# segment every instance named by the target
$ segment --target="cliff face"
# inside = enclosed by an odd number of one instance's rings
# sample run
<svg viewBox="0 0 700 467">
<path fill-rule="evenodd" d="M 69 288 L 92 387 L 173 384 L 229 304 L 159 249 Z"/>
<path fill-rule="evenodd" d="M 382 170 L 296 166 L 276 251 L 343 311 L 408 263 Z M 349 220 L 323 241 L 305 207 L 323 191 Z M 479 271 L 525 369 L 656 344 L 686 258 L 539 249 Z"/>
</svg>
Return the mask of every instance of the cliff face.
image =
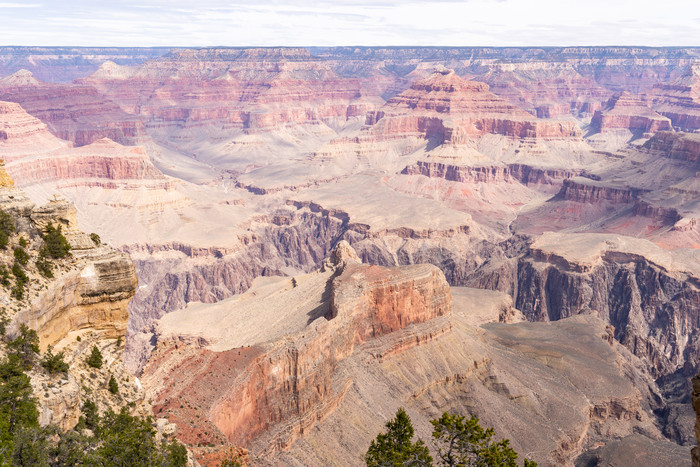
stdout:
<svg viewBox="0 0 700 467">
<path fill-rule="evenodd" d="M 683 131 L 691 132 L 700 129 L 700 66 L 693 64 L 686 69 L 685 73 L 672 82 L 660 83 L 655 85 L 645 98 L 656 111 L 670 119 L 674 127 Z"/>
<path fill-rule="evenodd" d="M 18 312 L 12 316 L 12 328 L 25 324 L 38 332 L 42 349 L 55 344 L 71 332 L 86 329 L 99 330 L 107 339 L 125 335 L 128 316 L 128 303 L 136 291 L 137 279 L 133 264 L 127 256 L 106 245 L 96 245 L 88 235 L 78 229 L 75 217 L 75 208 L 64 200 L 55 199 L 47 205 L 38 208 L 20 198 L 21 191 L 11 187 L 0 188 L 0 195 L 7 194 L 1 209 L 19 216 L 16 221 L 20 233 L 31 239 L 30 257 L 34 254 L 40 245 L 39 235 L 49 223 L 59 226 L 72 247 L 70 257 L 57 261 L 53 279 L 45 278 L 30 272 L 30 277 L 41 285 L 32 287 L 27 298 L 27 304 L 18 308 Z"/>
<path fill-rule="evenodd" d="M 120 143 L 132 145 L 144 139 L 145 135 L 145 128 L 139 119 L 122 111 L 117 104 L 99 94 L 95 88 L 88 86 L 53 84 L 39 82 L 25 69 L 0 80 L 0 100 L 19 103 L 28 113 L 46 123 L 53 134 L 62 139 L 71 141 L 77 146 L 83 146 L 103 138 L 109 138 Z"/>
<path fill-rule="evenodd" d="M 696 329 L 700 323 L 697 304 L 700 297 L 697 272 L 692 259 L 681 262 L 682 256 L 662 251 L 649 242 L 612 236 L 589 234 L 572 235 L 546 234 L 531 246 L 529 255 L 519 261 L 515 305 L 531 321 L 554 321 L 590 310 L 615 327 L 615 338 L 647 363 L 652 374 L 656 377 L 671 373 L 688 362 L 695 361 L 699 348 Z"/>
<path fill-rule="evenodd" d="M 402 174 L 411 175 L 422 175 L 433 178 L 442 178 L 446 180 L 457 182 L 471 182 L 494 183 L 517 181 L 526 185 L 551 184 L 557 184 L 569 178 L 584 174 L 584 170 L 552 169 L 539 168 L 523 164 L 509 164 L 505 166 L 487 166 L 465 167 L 436 162 L 418 161 L 414 166 L 408 166 L 403 169 Z"/>
<path fill-rule="evenodd" d="M 596 128 L 601 132 L 612 131 L 620 129 L 627 129 L 637 134 L 650 134 L 660 131 L 666 131 L 671 130 L 671 120 L 651 110 L 641 99 L 637 98 L 626 92 L 622 92 L 617 94 L 610 98 L 601 110 L 596 111 L 591 121 L 591 125 Z"/>
<path fill-rule="evenodd" d="M 395 336 L 389 354 L 417 345 L 450 329 L 451 299 L 446 281 L 437 268 L 424 265 L 391 269 L 361 265 L 353 250 L 342 241 L 321 270 L 306 276 L 284 279 L 264 288 L 254 288 L 235 302 L 241 304 L 240 313 L 250 305 L 263 314 L 273 316 L 285 315 L 284 319 L 295 324 L 278 329 L 256 330 L 240 328 L 251 325 L 237 318 L 237 309 L 227 307 L 224 302 L 215 306 L 219 315 L 206 317 L 207 323 L 220 322 L 216 327 L 183 325 L 180 320 L 190 320 L 183 311 L 170 314 L 161 322 L 158 347 L 144 373 L 144 382 L 151 387 L 157 401 L 156 409 L 180 417 L 184 412 L 177 410 L 178 397 L 195 398 L 209 414 L 202 428 L 186 431 L 188 438 L 218 442 L 216 432 L 235 444 L 246 446 L 265 432 L 266 444 L 271 452 L 286 448 L 336 408 L 353 382 L 345 375 L 337 373 L 338 364 L 352 355 L 356 347 L 386 335 Z M 196 372 L 183 383 L 160 378 L 186 367 Z M 228 376 L 214 375 L 206 368 L 220 368 L 222 360 L 229 363 Z M 196 388 L 215 383 L 223 385 L 201 397 Z M 316 302 L 299 305 L 295 297 L 308 297 L 310 292 Z M 213 425 L 217 431 L 207 435 L 205 428 Z M 430 326 L 421 329 L 411 326 L 429 322 Z M 200 349 L 196 342 L 207 344 L 207 349 Z M 203 365 L 193 363 L 202 360 L 210 363 Z M 184 341 L 184 352 L 178 349 Z"/>
<path fill-rule="evenodd" d="M 644 148 L 670 158 L 677 159 L 697 164 L 700 163 L 700 136 L 692 133 L 682 133 L 660 132 L 644 144 Z"/>
<path fill-rule="evenodd" d="M 37 332 L 42 353 L 51 345 L 63 353 L 69 368 L 61 378 L 45 373 L 38 364 L 29 374 L 40 412 L 39 422 L 43 425 L 52 424 L 64 430 L 72 429 L 77 422 L 88 393 L 102 412 L 108 407 L 118 409 L 126 403 L 132 403 L 135 411 L 148 410 L 139 383 L 126 373 L 123 363 L 123 347 L 119 344 L 126 333 L 129 301 L 136 291 L 137 279 L 134 267 L 129 257 L 104 244 L 99 245 L 77 227 L 75 206 L 57 197 L 45 206 L 37 207 L 23 194 L 0 164 L 0 209 L 12 217 L 16 230 L 9 237 L 9 247 L 0 251 L 0 264 L 4 270 L 20 268 L 27 278 L 20 297 L 9 284 L 0 286 L 0 296 L 4 312 L 9 319 L 8 334 L 13 337 L 22 324 Z M 45 275 L 39 270 L 40 250 L 45 242 L 42 235 L 49 223 L 60 229 L 71 246 L 70 253 L 64 258 L 49 258 L 51 275 Z M 105 359 L 101 369 L 88 368 L 84 359 L 94 344 L 100 348 Z M 111 375 L 117 379 L 120 390 L 118 398 L 107 391 L 105 386 Z M 26 251 L 27 261 L 23 264 L 13 259 L 12 250 Z"/>
<path fill-rule="evenodd" d="M 400 405 L 407 408 L 420 437 L 429 437 L 429 420 L 446 410 L 477 414 L 485 424 L 495 426 L 499 435 L 509 437 L 518 451 L 531 453 L 540 463 L 567 464 L 590 446 L 642 432 L 665 448 L 673 445 L 662 440 L 650 413 L 657 390 L 639 360 L 612 339 L 613 328 L 591 315 L 570 318 L 546 326 L 536 323 L 492 324 L 476 329 L 471 313 L 484 304 L 470 301 L 484 294 L 451 294 L 441 273 L 434 267 L 422 265 L 391 269 L 360 264 L 354 252 L 342 241 L 321 269 L 306 275 L 258 280 L 248 292 L 213 305 L 194 305 L 166 316 L 158 325 L 158 346 L 144 372 L 143 383 L 156 403 L 155 412 L 179 425 L 178 436 L 184 442 L 209 446 L 194 449 L 198 458 L 210 462 L 230 443 L 247 447 L 264 463 L 274 465 L 346 464 L 360 462 L 369 442 Z M 267 326 L 250 325 L 250 316 Z"/>
<path fill-rule="evenodd" d="M 489 88 L 486 84 L 469 81 L 458 76 L 452 70 L 441 70 L 428 77 L 413 84 L 411 88 L 391 99 L 375 114 L 370 114 L 366 123 L 372 125 L 370 132 L 382 138 L 388 138 L 404 135 L 419 134 L 427 139 L 435 138 L 440 142 L 464 142 L 465 138 L 492 133 L 518 138 L 532 137 L 551 138 L 568 138 L 581 135 L 577 127 L 572 121 L 552 121 L 538 120 L 518 107 L 489 92 Z"/>
<path fill-rule="evenodd" d="M 639 196 L 644 190 L 632 188 L 611 186 L 599 183 L 593 180 L 577 177 L 572 179 L 567 179 L 563 181 L 563 185 L 557 196 L 560 199 L 582 203 L 599 203 L 603 201 L 609 201 L 616 204 L 632 203 L 636 201 Z"/>
</svg>

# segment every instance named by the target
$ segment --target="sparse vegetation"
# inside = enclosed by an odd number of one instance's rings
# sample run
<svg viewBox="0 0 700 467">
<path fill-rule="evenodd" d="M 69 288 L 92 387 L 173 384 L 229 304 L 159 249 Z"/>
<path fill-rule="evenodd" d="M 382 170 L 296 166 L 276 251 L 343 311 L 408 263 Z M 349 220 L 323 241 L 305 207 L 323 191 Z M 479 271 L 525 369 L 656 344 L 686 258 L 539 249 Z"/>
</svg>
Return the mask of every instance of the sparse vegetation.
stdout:
<svg viewBox="0 0 700 467">
<path fill-rule="evenodd" d="M 38 270 L 44 277 L 49 278 L 54 278 L 53 271 L 53 263 L 44 257 L 40 255 L 35 264 Z"/>
<path fill-rule="evenodd" d="M 0 209 L 0 249 L 5 249 L 9 243 L 9 239 L 11 235 L 15 230 L 15 224 L 13 218 L 7 213 Z"/>
<path fill-rule="evenodd" d="M 40 251 L 40 255 L 46 258 L 59 259 L 67 256 L 71 247 L 69 243 L 62 233 L 62 226 L 54 227 L 53 223 L 48 223 L 44 231 L 43 240 L 44 238 L 44 244 Z"/>
<path fill-rule="evenodd" d="M 118 384 L 115 379 L 113 375 L 110 375 L 110 378 L 108 384 L 108 388 L 111 394 L 117 394 L 119 389 L 118 388 Z"/>
<path fill-rule="evenodd" d="M 24 248 L 20 247 L 18 247 L 14 249 L 14 258 L 16 262 L 23 266 L 27 265 L 30 258 L 29 255 Z"/>
<path fill-rule="evenodd" d="M 101 240 L 100 236 L 96 233 L 91 233 L 90 236 L 91 240 L 98 246 L 101 244 Z"/>
<path fill-rule="evenodd" d="M 16 357 L 24 370 L 30 370 L 33 366 L 36 355 L 39 351 L 39 339 L 35 330 L 28 328 L 25 324 L 21 324 L 19 328 L 19 332 L 16 338 L 7 342 L 8 355 Z"/>
<path fill-rule="evenodd" d="M 102 354 L 95 344 L 92 348 L 91 353 L 87 360 L 88 365 L 93 368 L 101 368 L 103 363 L 103 358 Z"/>
<path fill-rule="evenodd" d="M 64 352 L 60 352 L 54 355 L 52 346 L 49 346 L 44 356 L 41 361 L 41 366 L 50 374 L 67 373 L 69 366 L 64 360 Z"/>
<path fill-rule="evenodd" d="M 5 308 L 3 307 L 1 308 L 0 309 L 0 336 L 5 338 L 6 334 L 6 328 L 10 321 Z"/>
<path fill-rule="evenodd" d="M 1 284 L 5 287 L 9 287 L 11 283 L 10 282 L 10 272 L 5 265 L 0 265 L 0 284 Z"/>
<path fill-rule="evenodd" d="M 18 241 L 20 247 L 25 248 L 27 248 L 28 244 L 27 240 L 22 236 L 21 236 Z"/>
</svg>

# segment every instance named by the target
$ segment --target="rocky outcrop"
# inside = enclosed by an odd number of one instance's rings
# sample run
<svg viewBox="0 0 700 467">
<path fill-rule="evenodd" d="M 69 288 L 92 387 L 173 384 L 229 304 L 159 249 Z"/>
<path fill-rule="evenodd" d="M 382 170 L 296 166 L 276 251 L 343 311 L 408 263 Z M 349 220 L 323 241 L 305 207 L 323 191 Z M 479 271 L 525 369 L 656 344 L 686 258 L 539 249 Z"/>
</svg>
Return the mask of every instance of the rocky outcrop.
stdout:
<svg viewBox="0 0 700 467">
<path fill-rule="evenodd" d="M 44 83 L 37 81 L 27 69 L 21 71 L 0 80 L 0 100 L 15 102 L 21 105 L 25 111 L 47 124 L 49 129 L 59 138 L 73 142 L 77 146 L 83 146 L 103 138 L 109 138 L 122 144 L 132 145 L 143 140 L 146 136 L 145 129 L 138 117 L 125 113 L 118 105 L 98 93 L 95 87 Z"/>
<path fill-rule="evenodd" d="M 9 183 L 0 188 L 0 207 L 13 216 L 18 232 L 29 243 L 27 247 L 30 260 L 24 268 L 32 286 L 26 293 L 26 303 L 12 307 L 11 333 L 22 323 L 37 331 L 42 349 L 55 344 L 72 332 L 84 329 L 100 331 L 107 339 L 125 335 L 128 316 L 128 303 L 136 291 L 137 279 L 133 264 L 127 256 L 106 245 L 98 245 L 86 234 L 78 229 L 75 206 L 60 198 L 55 198 L 46 206 L 36 207 L 20 191 Z M 30 266 L 37 261 L 38 251 L 42 243 L 40 233 L 44 232 L 49 223 L 61 230 L 71 246 L 71 253 L 66 258 L 55 260 L 52 277 L 45 277 Z M 10 299 L 9 288 L 3 291 L 5 303 Z"/>
<path fill-rule="evenodd" d="M 616 187 L 592 180 L 580 177 L 563 180 L 563 185 L 560 191 L 557 195 L 557 199 L 577 202 L 582 203 L 598 203 L 602 201 L 608 201 L 615 204 L 619 204 L 634 203 L 637 199 L 645 190 L 627 187 Z"/>
<path fill-rule="evenodd" d="M 697 131 L 700 127 L 700 66 L 696 63 L 689 66 L 685 73 L 672 82 L 656 84 L 650 92 L 644 96 L 654 110 L 670 119 L 674 127 L 682 131 Z"/>
<path fill-rule="evenodd" d="M 660 132 L 644 144 L 643 147 L 648 150 L 669 158 L 681 160 L 697 164 L 700 163 L 700 135 L 689 133 Z"/>
<path fill-rule="evenodd" d="M 591 126 L 602 132 L 626 129 L 638 134 L 652 134 L 658 131 L 671 130 L 671 121 L 667 118 L 655 112 L 645 105 L 642 100 L 625 92 L 615 94 L 610 98 L 602 109 L 595 112 L 591 121 Z"/>
<path fill-rule="evenodd" d="M 128 317 L 128 304 L 135 292 L 137 284 L 136 274 L 132 263 L 127 255 L 119 253 L 107 247 L 102 247 L 87 254 L 73 253 L 76 263 L 75 270 L 59 277 L 41 294 L 34 300 L 29 308 L 19 313 L 16 318 L 16 323 L 25 323 L 37 330 L 42 348 L 55 344 L 72 331 L 83 329 L 100 330 L 105 337 L 114 338 L 125 336 Z"/>
<path fill-rule="evenodd" d="M 70 180 L 80 180 L 86 183 L 90 180 L 100 179 L 108 186 L 104 181 L 109 180 L 118 182 L 146 180 L 152 180 L 151 186 L 168 187 L 170 184 L 162 173 L 154 167 L 144 149 L 140 147 L 130 148 L 122 146 L 108 139 L 104 139 L 83 147 L 59 153 L 52 152 L 45 157 L 37 156 L 18 159 L 8 165 L 7 169 L 15 179 L 20 181 L 20 186 L 27 186 L 49 182 L 60 182 L 64 183 Z"/>
<path fill-rule="evenodd" d="M 219 325 L 215 328 L 182 326 L 177 321 L 185 318 L 186 310 L 170 314 L 160 325 L 158 349 L 144 372 L 144 382 L 152 387 L 157 403 L 157 410 L 173 413 L 177 394 L 190 398 L 197 392 L 178 383 L 169 388 L 169 379 L 159 381 L 164 375 L 187 368 L 196 371 L 189 384 L 212 378 L 218 382 L 222 379 L 206 369 L 222 359 L 229 367 L 228 386 L 219 387 L 204 400 L 209 415 L 204 427 L 212 426 L 229 441 L 239 445 L 247 445 L 265 432 L 271 452 L 287 448 L 337 407 L 352 383 L 345 375 L 336 373 L 339 363 L 353 354 L 355 347 L 387 335 L 395 336 L 392 345 L 377 357 L 394 354 L 431 339 L 450 328 L 451 303 L 448 284 L 437 268 L 425 265 L 405 267 L 395 270 L 360 264 L 356 255 L 348 245 L 341 242 L 320 271 L 280 282 L 272 288 L 253 289 L 236 301 L 241 307 L 217 305 Z M 247 324 L 237 318 L 230 320 L 248 306 L 271 316 L 285 315 L 285 320 L 296 322 L 294 316 L 304 317 L 296 324 L 276 330 L 274 326 L 266 330 L 242 330 Z M 296 297 L 308 297 L 310 292 L 317 294 L 312 300 L 317 306 L 291 301 Z M 214 433 L 208 436 L 204 433 L 207 442 L 221 442 Z M 177 350 L 183 340 L 186 344 L 184 357 Z M 205 349 L 197 349 L 196 342 L 206 345 Z M 430 322 L 430 326 L 418 328 L 414 326 Z M 262 303 L 254 301 L 261 292 Z M 232 325 L 240 330 L 221 328 Z M 203 438 L 201 430 L 194 437 Z"/>
<path fill-rule="evenodd" d="M 473 182 L 492 183 L 517 181 L 526 185 L 553 184 L 562 182 L 562 180 L 584 174 L 583 170 L 556 169 L 540 168 L 522 164 L 510 164 L 502 166 L 474 166 L 468 167 L 452 165 L 438 162 L 417 161 L 415 165 L 405 167 L 401 173 L 408 175 L 422 175 L 434 178 L 442 178 L 446 180 L 458 182 Z"/>
<path fill-rule="evenodd" d="M 691 252 L 678 253 L 666 252 L 647 241 L 602 234 L 558 234 L 550 233 L 542 236 L 531 246 L 529 255 L 521 259 L 518 265 L 515 305 L 531 321 L 553 321 L 585 312 L 592 311 L 615 327 L 615 338 L 647 363 L 652 374 L 656 377 L 671 373 L 688 362 L 695 361 L 698 353 L 697 328 L 700 318 L 697 306 L 700 296 L 697 268 Z"/>
<path fill-rule="evenodd" d="M 370 125 L 369 131 L 381 138 L 392 138 L 409 135 L 419 135 L 427 139 L 436 139 L 439 143 L 448 142 L 457 143 L 464 142 L 466 138 L 492 133 L 518 138 L 534 137 L 547 138 L 567 138 L 579 136 L 580 132 L 572 121 L 553 121 L 537 120 L 523 110 L 491 93 L 487 84 L 470 81 L 459 77 L 451 70 L 442 69 L 427 78 L 414 83 L 411 88 L 388 101 L 377 113 L 369 115 L 366 123 Z"/>
</svg>

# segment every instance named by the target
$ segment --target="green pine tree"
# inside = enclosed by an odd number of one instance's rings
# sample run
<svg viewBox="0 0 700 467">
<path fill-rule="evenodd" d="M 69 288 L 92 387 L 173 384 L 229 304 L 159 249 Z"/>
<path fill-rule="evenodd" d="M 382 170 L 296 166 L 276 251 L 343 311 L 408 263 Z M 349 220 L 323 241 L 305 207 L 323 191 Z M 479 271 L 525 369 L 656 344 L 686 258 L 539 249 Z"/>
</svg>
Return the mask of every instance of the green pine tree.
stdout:
<svg viewBox="0 0 700 467">
<path fill-rule="evenodd" d="M 415 443 L 411 441 L 415 433 L 409 417 L 403 408 L 397 410 L 396 417 L 386 423 L 387 432 L 378 435 L 371 443 L 365 457 L 367 467 L 393 466 L 432 466 L 432 458 L 426 445 L 419 438 Z"/>
<path fill-rule="evenodd" d="M 100 351 L 95 344 L 92 349 L 91 353 L 87 360 L 88 365 L 93 368 L 101 368 L 103 361 L 103 357 Z"/>
</svg>

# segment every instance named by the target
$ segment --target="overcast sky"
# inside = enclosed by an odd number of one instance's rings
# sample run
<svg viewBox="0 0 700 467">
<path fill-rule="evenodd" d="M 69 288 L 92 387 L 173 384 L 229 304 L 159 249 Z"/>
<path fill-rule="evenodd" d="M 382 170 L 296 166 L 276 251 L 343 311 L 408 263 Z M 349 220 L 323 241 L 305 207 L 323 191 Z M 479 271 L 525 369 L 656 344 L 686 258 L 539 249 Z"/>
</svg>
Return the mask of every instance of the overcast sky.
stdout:
<svg viewBox="0 0 700 467">
<path fill-rule="evenodd" d="M 0 0 L 0 45 L 95 46 L 304 46 L 361 45 L 516 46 L 597 45 L 700 46 L 700 0 L 464 0 L 427 1 L 397 0 L 354 1 L 260 0 L 227 1 L 207 0 L 148 0 L 136 1 L 70 0 L 56 1 L 34 0 L 5 2 Z"/>
</svg>

